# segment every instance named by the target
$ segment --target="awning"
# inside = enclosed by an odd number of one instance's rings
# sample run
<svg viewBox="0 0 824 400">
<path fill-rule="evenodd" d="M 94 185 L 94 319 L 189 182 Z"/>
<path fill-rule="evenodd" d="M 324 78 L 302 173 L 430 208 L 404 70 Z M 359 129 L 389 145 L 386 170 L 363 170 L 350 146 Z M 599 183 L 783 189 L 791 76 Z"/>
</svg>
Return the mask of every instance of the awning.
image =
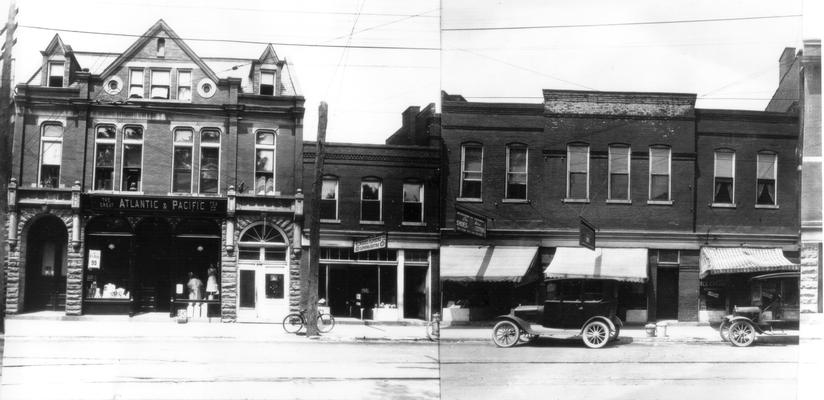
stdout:
<svg viewBox="0 0 824 400">
<path fill-rule="evenodd" d="M 550 264 L 546 269 L 545 274 L 547 278 L 556 278 L 612 279 L 622 281 L 643 283 L 647 278 L 647 248 L 597 248 L 593 251 L 582 247 L 558 247 Z"/>
<path fill-rule="evenodd" d="M 510 246 L 443 246 L 440 251 L 440 275 L 442 280 L 457 281 L 497 281 L 520 282 L 532 264 L 537 254 L 537 247 Z"/>
<path fill-rule="evenodd" d="M 699 278 L 703 279 L 709 275 L 743 273 L 760 273 L 786 271 L 800 271 L 800 266 L 789 261 L 783 254 L 781 248 L 750 248 L 736 247 L 732 248 L 712 247 L 702 247 L 700 254 L 700 273 Z"/>
</svg>

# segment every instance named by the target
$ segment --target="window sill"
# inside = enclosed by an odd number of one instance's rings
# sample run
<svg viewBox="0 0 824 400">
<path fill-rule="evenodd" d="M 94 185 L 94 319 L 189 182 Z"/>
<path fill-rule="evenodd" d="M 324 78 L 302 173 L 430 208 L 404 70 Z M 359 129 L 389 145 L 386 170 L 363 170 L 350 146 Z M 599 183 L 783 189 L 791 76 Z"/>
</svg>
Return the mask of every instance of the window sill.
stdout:
<svg viewBox="0 0 824 400">
<path fill-rule="evenodd" d="M 590 199 L 578 199 L 566 198 L 561 201 L 564 203 L 590 203 Z"/>
<path fill-rule="evenodd" d="M 632 200 L 624 199 L 607 199 L 606 202 L 608 204 L 623 204 L 630 205 L 632 204 Z"/>
<path fill-rule="evenodd" d="M 711 202 L 710 207 L 715 208 L 730 208 L 734 209 L 736 208 L 736 204 L 732 203 L 712 203 Z"/>
<path fill-rule="evenodd" d="M 337 219 L 320 219 L 321 224 L 322 223 L 335 224 L 340 224 L 341 222 L 341 220 Z"/>
<path fill-rule="evenodd" d="M 359 223 L 363 225 L 384 225 L 384 221 L 367 221 L 361 220 Z"/>
<path fill-rule="evenodd" d="M 757 204 L 756 203 L 755 208 L 760 209 L 779 209 L 779 206 L 776 204 L 771 205 L 765 204 Z"/>
<path fill-rule="evenodd" d="M 404 221 L 400 224 L 403 226 L 425 226 L 428 225 L 424 222 L 412 222 Z"/>
<path fill-rule="evenodd" d="M 476 203 L 482 203 L 483 201 L 482 199 L 478 198 L 462 198 L 460 197 L 455 199 L 456 202 Z"/>
<path fill-rule="evenodd" d="M 670 206 L 674 204 L 674 200 L 648 200 L 646 205 L 666 205 Z"/>
<path fill-rule="evenodd" d="M 501 200 L 502 203 L 519 204 L 526 204 L 530 203 L 530 200 L 526 199 L 517 199 L 505 198 Z"/>
</svg>

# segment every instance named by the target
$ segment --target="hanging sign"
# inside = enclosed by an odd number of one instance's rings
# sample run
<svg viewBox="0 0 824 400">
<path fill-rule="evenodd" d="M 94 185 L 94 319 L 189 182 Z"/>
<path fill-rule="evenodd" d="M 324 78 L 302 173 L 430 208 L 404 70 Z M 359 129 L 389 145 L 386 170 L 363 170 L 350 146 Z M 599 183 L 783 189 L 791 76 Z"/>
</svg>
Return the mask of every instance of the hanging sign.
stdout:
<svg viewBox="0 0 824 400">
<path fill-rule="evenodd" d="M 101 257 L 101 251 L 99 250 L 89 250 L 88 265 L 88 269 L 92 270 L 93 269 L 100 269 Z"/>
<path fill-rule="evenodd" d="M 456 231 L 465 233 L 483 238 L 486 238 L 487 228 L 487 223 L 486 219 L 478 217 L 462 211 L 456 210 L 455 222 L 456 226 Z"/>
<path fill-rule="evenodd" d="M 596 228 L 591 224 L 583 218 L 580 218 L 580 227 L 579 244 L 583 247 L 589 248 L 591 250 L 595 250 L 596 244 Z"/>
<path fill-rule="evenodd" d="M 387 242 L 388 242 L 386 232 L 378 235 L 373 236 L 357 241 L 353 242 L 354 248 L 353 252 L 357 253 L 370 250 L 383 249 L 387 248 Z"/>
</svg>

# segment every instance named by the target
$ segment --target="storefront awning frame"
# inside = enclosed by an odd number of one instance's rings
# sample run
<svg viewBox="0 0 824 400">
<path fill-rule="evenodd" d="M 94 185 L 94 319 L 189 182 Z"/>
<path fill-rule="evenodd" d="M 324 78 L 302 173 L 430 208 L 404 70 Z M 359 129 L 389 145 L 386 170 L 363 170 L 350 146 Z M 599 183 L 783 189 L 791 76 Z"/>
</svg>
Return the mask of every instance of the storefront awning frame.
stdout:
<svg viewBox="0 0 824 400">
<path fill-rule="evenodd" d="M 793 272 L 800 271 L 800 265 L 791 262 L 784 256 L 781 248 L 724 247 L 701 247 L 699 263 L 699 279 L 704 279 L 710 276 L 732 274 L 757 273 L 784 272 Z"/>
<path fill-rule="evenodd" d="M 605 279 L 628 282 L 643 283 L 647 280 L 648 252 L 647 248 L 597 248 L 593 251 L 582 247 L 558 247 L 553 258 L 545 272 L 545 279 Z"/>
<path fill-rule="evenodd" d="M 454 245 L 441 247 L 440 274 L 442 281 L 469 282 L 507 282 L 518 283 L 522 281 L 524 277 L 535 262 L 538 251 L 538 246 L 518 246 Z"/>
</svg>

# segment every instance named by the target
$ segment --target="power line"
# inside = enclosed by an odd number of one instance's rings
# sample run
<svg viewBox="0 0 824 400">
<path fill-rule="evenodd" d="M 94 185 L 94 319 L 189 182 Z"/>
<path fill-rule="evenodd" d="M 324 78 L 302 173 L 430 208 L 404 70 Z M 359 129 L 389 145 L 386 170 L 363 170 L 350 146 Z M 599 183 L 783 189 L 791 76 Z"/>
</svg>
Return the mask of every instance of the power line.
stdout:
<svg viewBox="0 0 824 400">
<path fill-rule="evenodd" d="M 439 10 L 437 9 L 433 9 L 417 14 L 408 16 L 385 23 L 369 27 L 356 31 L 353 30 L 349 35 L 344 35 L 336 37 L 325 42 L 330 42 L 336 40 L 348 37 L 350 41 L 352 35 L 357 34 L 368 31 L 383 27 L 394 24 L 416 17 Z M 364 13 L 360 15 L 365 15 Z"/>
<path fill-rule="evenodd" d="M 628 22 L 606 23 L 580 24 L 558 25 L 513 26 L 495 27 L 474 27 L 452 28 L 442 28 L 441 31 L 482 31 L 505 30 L 555 29 L 601 27 L 624 26 L 655 25 L 674 24 L 697 23 L 722 22 L 771 19 L 794 18 L 798 18 L 804 16 L 801 14 L 789 14 L 787 15 L 755 16 L 739 17 L 697 19 L 674 20 L 660 21 L 644 21 Z"/>
<path fill-rule="evenodd" d="M 308 47 L 327 48 L 368 49 L 377 50 L 407 50 L 430 51 L 440 51 L 441 49 L 437 47 L 386 46 L 348 45 L 309 43 L 271 42 L 247 40 L 227 39 L 189 38 L 179 38 L 183 41 L 190 41 L 224 43 L 247 44 L 266 45 L 270 44 L 278 46 Z M 47 27 L 30 25 L 19 25 L 19 28 L 75 33 L 107 36 L 140 38 L 147 37 L 154 38 L 154 36 L 97 31 L 92 31 L 69 29 Z"/>
</svg>

